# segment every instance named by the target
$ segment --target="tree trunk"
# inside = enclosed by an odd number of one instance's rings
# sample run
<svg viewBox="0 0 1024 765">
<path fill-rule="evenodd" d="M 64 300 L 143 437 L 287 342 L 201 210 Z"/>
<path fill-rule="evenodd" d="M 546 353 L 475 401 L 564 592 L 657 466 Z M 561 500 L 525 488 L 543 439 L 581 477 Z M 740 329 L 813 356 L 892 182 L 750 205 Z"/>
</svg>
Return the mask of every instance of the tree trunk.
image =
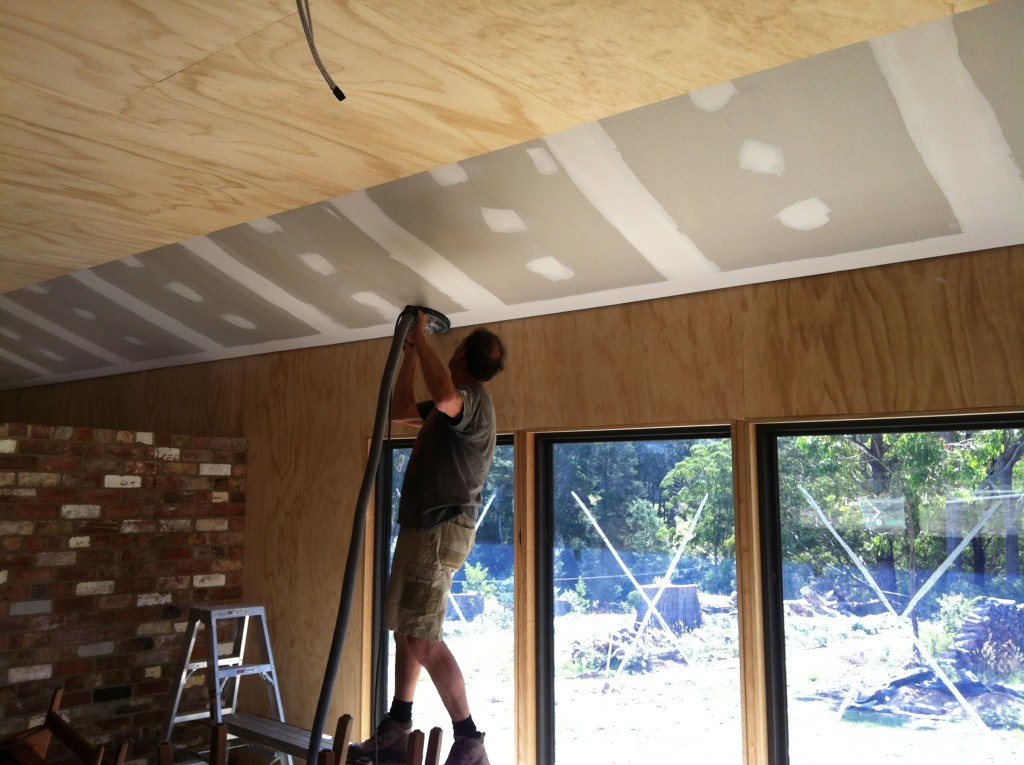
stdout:
<svg viewBox="0 0 1024 765">
<path fill-rule="evenodd" d="M 975 583 L 979 588 L 984 588 L 987 563 L 985 547 L 983 541 L 979 534 L 970 541 L 974 559 L 973 564 L 973 568 Z"/>
<path fill-rule="evenodd" d="M 946 555 L 949 556 L 963 540 L 962 518 L 963 508 L 963 501 L 948 501 L 946 505 L 945 517 L 946 529 Z M 962 554 L 957 556 L 951 565 L 950 570 L 957 572 L 962 571 Z"/>
<path fill-rule="evenodd" d="M 657 610 L 669 626 L 680 631 L 694 629 L 701 626 L 702 619 L 698 596 L 698 585 L 691 584 L 667 585 L 661 597 L 655 605 Z M 643 585 L 642 587 L 646 595 L 653 601 L 660 585 Z M 641 621 L 648 608 L 646 603 L 642 603 L 638 613 L 638 621 Z M 655 618 L 652 613 L 651 619 Z"/>
</svg>

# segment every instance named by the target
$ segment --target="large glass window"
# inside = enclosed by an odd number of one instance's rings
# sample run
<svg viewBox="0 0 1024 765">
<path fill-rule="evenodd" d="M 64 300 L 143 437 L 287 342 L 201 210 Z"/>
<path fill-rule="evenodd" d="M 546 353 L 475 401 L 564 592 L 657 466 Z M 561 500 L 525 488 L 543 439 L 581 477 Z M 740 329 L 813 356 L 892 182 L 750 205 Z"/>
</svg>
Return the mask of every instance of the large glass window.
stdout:
<svg viewBox="0 0 1024 765">
<path fill-rule="evenodd" d="M 633 433 L 542 438 L 538 456 L 539 578 L 547 583 L 539 595 L 538 637 L 539 741 L 538 763 L 690 762 L 740 763 L 741 737 L 732 456 L 727 429 L 711 432 Z"/>
<path fill-rule="evenodd" d="M 764 532 L 772 693 L 774 760 L 795 765 L 818 765 L 827 750 L 829 763 L 853 765 L 881 759 L 888 763 L 957 762 L 1002 764 L 1020 761 L 1024 750 L 1024 588 L 1019 540 L 1024 491 L 1024 420 L 995 419 L 868 424 L 767 430 L 761 439 L 766 505 Z"/>
<path fill-rule="evenodd" d="M 443 633 L 465 676 L 473 718 L 486 733 L 488 754 L 493 765 L 513 765 L 514 739 L 514 623 L 513 594 L 514 448 L 511 438 L 500 437 L 478 512 L 476 544 L 463 568 L 455 575 Z M 379 542 L 387 552 L 381 561 L 379 594 L 382 598 L 398 531 L 397 516 L 402 484 L 411 449 L 411 442 L 395 441 L 387 452 L 390 456 L 390 476 L 381 488 L 381 495 L 390 497 L 389 508 L 378 531 L 383 535 Z M 414 725 L 425 732 L 436 725 L 444 730 L 445 741 L 451 741 L 451 720 L 425 671 L 414 698 Z M 376 686 L 379 713 L 385 711 L 391 697 L 394 661 L 394 641 L 390 634 L 380 636 L 381 658 Z"/>
</svg>

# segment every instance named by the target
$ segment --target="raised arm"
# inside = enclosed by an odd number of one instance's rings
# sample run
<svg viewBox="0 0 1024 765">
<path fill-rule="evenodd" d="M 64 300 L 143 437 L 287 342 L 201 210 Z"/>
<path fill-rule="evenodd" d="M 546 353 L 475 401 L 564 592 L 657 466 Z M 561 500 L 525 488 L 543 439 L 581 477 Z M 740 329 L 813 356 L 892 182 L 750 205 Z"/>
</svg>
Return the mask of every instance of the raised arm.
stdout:
<svg viewBox="0 0 1024 765">
<path fill-rule="evenodd" d="M 419 412 L 415 396 L 415 373 L 417 365 L 417 353 L 407 338 L 404 348 L 402 364 L 396 379 L 392 395 L 391 416 L 393 421 L 409 425 L 418 426 L 422 424 L 422 418 Z"/>
<path fill-rule="evenodd" d="M 453 381 L 451 370 L 441 361 L 425 333 L 426 315 L 421 312 L 416 323 L 409 331 L 408 342 L 412 344 L 421 368 L 421 372 L 429 394 L 436 408 L 451 418 L 457 418 L 462 413 L 463 400 Z"/>
</svg>

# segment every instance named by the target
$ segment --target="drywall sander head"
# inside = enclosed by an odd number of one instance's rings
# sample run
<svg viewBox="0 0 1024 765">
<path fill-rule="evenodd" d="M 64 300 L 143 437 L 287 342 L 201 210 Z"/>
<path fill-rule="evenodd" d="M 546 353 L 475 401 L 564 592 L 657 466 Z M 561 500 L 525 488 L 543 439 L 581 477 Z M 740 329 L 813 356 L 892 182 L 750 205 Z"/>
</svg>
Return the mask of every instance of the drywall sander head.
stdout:
<svg viewBox="0 0 1024 765">
<path fill-rule="evenodd" d="M 429 307 L 408 305 L 403 311 L 404 314 L 410 311 L 415 320 L 418 313 L 424 313 L 427 317 L 425 329 L 427 334 L 442 334 L 450 330 L 451 325 L 450 321 L 444 314 Z"/>
</svg>

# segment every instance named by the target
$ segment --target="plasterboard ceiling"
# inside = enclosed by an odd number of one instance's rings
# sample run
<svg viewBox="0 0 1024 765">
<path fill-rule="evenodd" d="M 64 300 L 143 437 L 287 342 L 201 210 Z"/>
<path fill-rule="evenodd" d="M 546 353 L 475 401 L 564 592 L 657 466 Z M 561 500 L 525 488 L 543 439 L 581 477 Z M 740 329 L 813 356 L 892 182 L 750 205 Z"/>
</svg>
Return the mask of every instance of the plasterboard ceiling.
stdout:
<svg viewBox="0 0 1024 765">
<path fill-rule="evenodd" d="M 1024 47 L 1024 1 L 1005 1 L 692 92 L 459 162 L 83 270 L 0 295 L 0 386 L 11 388 L 390 335 L 405 304 L 427 304 L 446 313 L 457 326 L 682 294 L 688 292 L 1015 244 L 1024 241 Z"/>
</svg>

